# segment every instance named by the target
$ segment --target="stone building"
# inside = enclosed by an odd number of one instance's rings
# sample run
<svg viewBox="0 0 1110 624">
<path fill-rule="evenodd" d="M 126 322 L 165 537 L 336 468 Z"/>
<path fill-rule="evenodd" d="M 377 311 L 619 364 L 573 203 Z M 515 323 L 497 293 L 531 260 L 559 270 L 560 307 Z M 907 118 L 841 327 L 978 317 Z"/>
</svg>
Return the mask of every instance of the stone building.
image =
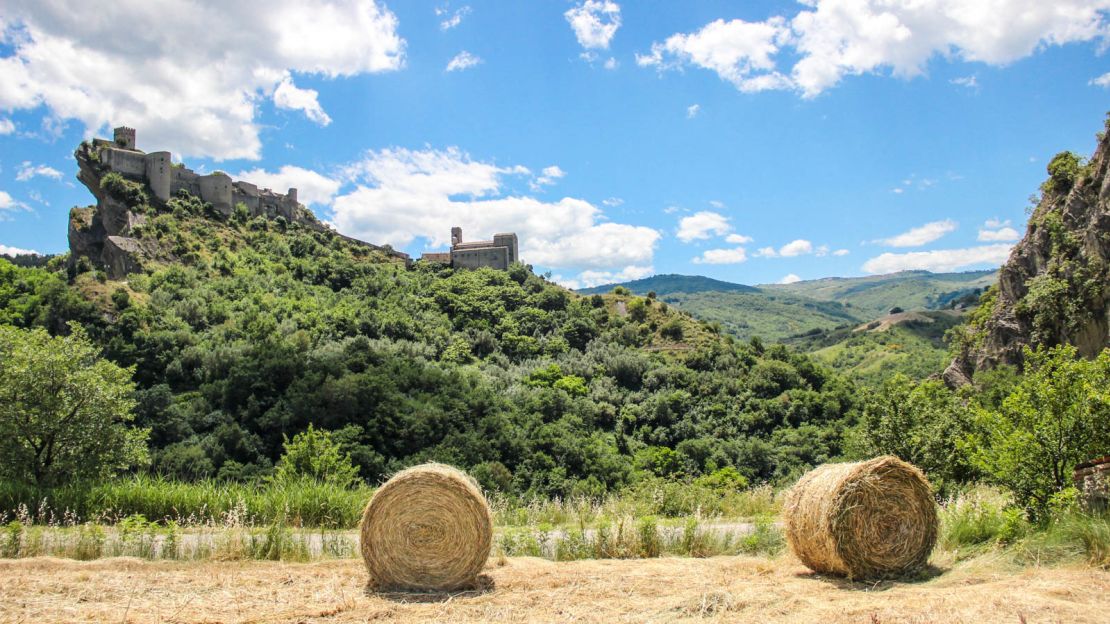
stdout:
<svg viewBox="0 0 1110 624">
<path fill-rule="evenodd" d="M 290 221 L 299 221 L 297 189 L 291 188 L 284 194 L 258 187 L 248 182 L 234 181 L 226 173 L 218 172 L 202 175 L 182 166 L 173 164 L 171 153 L 166 151 L 145 153 L 136 148 L 136 131 L 132 128 L 121 127 L 114 129 L 114 140 L 94 139 L 93 144 L 98 148 L 100 164 L 130 179 L 147 183 L 155 197 L 162 201 L 168 201 L 174 194 L 183 189 L 211 204 L 215 210 L 226 216 L 230 216 L 235 206 L 242 202 L 252 216 L 283 217 Z"/>
<path fill-rule="evenodd" d="M 485 241 L 463 242 L 462 229 L 456 226 L 451 229 L 451 248 L 449 252 L 424 253 L 421 258 L 423 261 L 447 264 L 455 268 L 471 268 L 488 267 L 500 270 L 507 270 L 510 264 L 519 261 L 518 250 L 518 240 L 515 233 L 503 233 L 495 234 L 492 240 Z"/>
</svg>

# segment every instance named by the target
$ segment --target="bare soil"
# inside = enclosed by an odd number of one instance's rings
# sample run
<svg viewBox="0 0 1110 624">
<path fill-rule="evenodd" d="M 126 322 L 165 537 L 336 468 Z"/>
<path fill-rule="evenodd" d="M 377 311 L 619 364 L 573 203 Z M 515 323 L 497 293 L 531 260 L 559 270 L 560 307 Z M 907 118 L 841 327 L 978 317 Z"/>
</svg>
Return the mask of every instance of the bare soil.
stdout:
<svg viewBox="0 0 1110 624">
<path fill-rule="evenodd" d="M 490 560 L 480 590 L 450 594 L 378 593 L 366 589 L 367 575 L 359 559 L 315 563 L 223 562 L 189 563 L 112 559 L 84 562 L 46 558 L 0 561 L 0 622 L 203 622 L 207 623 L 288 622 L 697 622 L 948 623 L 1008 622 L 1031 624 L 1045 622 L 1100 623 L 1110 622 L 1110 572 L 1086 567 L 1017 568 L 986 556 L 948 569 L 934 568 L 917 582 L 854 583 L 813 574 L 789 556 L 776 559 L 733 557 L 557 562 L 528 558 Z"/>
</svg>

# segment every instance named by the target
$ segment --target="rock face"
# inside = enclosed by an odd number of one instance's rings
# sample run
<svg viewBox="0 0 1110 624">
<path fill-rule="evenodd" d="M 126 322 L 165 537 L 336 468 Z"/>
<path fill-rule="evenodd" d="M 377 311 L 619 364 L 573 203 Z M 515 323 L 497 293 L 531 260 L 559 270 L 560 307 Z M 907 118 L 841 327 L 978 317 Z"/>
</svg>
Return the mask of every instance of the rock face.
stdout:
<svg viewBox="0 0 1110 624">
<path fill-rule="evenodd" d="M 959 353 L 943 375 L 949 385 L 965 385 L 975 371 L 1003 364 L 1022 366 L 1023 348 L 1073 344 L 1083 357 L 1092 357 L 1110 345 L 1110 159 L 1110 138 L 1102 134 L 1095 152 L 1087 164 L 1070 153 L 1061 153 L 1049 165 L 1050 178 L 1042 185 L 1042 197 L 1032 214 L 1024 238 L 1014 247 L 1006 264 L 1000 270 L 997 290 L 988 293 L 959 344 Z"/>
</svg>

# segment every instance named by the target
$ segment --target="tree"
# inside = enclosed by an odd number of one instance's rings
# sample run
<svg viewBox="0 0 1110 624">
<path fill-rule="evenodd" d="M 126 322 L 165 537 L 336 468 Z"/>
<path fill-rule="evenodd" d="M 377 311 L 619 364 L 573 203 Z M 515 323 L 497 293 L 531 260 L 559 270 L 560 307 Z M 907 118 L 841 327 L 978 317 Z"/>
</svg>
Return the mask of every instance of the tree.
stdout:
<svg viewBox="0 0 1110 624">
<path fill-rule="evenodd" d="M 1025 350 L 1025 375 L 998 410 L 980 409 L 977 415 L 976 432 L 969 439 L 973 460 L 994 482 L 1010 490 L 1018 502 L 1033 519 L 1045 519 L 1053 496 L 1071 485 L 1072 470 L 1077 463 L 1106 453 L 1110 446 L 1110 350 L 1106 350 L 1095 360 L 1078 359 L 1074 346 L 1065 345 L 1049 349 Z"/>
<path fill-rule="evenodd" d="M 73 323 L 70 336 L 52 337 L 43 329 L 22 330 L 10 327 L 0 327 L 0 476 L 41 486 L 54 486 L 65 480 L 104 478 L 146 461 L 147 455 L 146 442 L 149 430 L 132 428 L 135 386 L 131 379 L 133 372 L 101 358 L 81 327 Z"/>
<path fill-rule="evenodd" d="M 307 479 L 344 488 L 349 487 L 358 480 L 358 468 L 354 466 L 350 454 L 342 452 L 338 443 L 334 440 L 330 431 L 317 429 L 311 423 L 306 430 L 295 435 L 291 442 L 287 438 L 284 443 L 284 452 L 275 469 L 274 481 L 285 482 Z"/>
</svg>

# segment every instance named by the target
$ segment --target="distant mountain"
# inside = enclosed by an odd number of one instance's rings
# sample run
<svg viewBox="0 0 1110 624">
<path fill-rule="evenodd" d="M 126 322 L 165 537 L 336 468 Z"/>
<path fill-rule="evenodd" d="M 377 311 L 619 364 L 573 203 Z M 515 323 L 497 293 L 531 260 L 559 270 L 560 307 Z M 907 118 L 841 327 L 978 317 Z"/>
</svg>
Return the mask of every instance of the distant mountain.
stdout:
<svg viewBox="0 0 1110 624">
<path fill-rule="evenodd" d="M 755 292 L 732 292 L 710 291 L 689 293 L 679 292 L 658 296 L 661 300 L 705 321 L 719 323 L 724 331 L 743 340 L 756 336 L 765 341 L 776 342 L 813 329 L 828 330 L 843 326 L 854 326 L 866 320 L 855 315 L 839 302 L 821 301 L 788 293 L 753 290 Z"/>
<path fill-rule="evenodd" d="M 728 282 L 702 276 L 689 276 L 674 274 L 662 274 L 646 278 L 622 283 L 605 285 L 575 291 L 581 294 L 602 294 L 611 292 L 616 286 L 622 286 L 635 294 L 644 295 L 651 291 L 660 296 L 676 293 L 725 292 L 759 292 L 758 288 L 750 286 Z"/>
<path fill-rule="evenodd" d="M 951 308 L 954 302 L 965 301 L 972 305 L 977 301 L 979 294 L 997 282 L 999 273 L 995 270 L 954 273 L 933 273 L 926 271 L 905 271 L 886 275 L 846 278 L 835 277 L 796 282 L 792 284 L 771 284 L 758 286 L 763 291 L 786 292 L 818 300 L 839 302 L 849 308 L 858 316 L 868 319 L 885 314 L 892 308 L 897 307 L 907 310 Z"/>
</svg>

